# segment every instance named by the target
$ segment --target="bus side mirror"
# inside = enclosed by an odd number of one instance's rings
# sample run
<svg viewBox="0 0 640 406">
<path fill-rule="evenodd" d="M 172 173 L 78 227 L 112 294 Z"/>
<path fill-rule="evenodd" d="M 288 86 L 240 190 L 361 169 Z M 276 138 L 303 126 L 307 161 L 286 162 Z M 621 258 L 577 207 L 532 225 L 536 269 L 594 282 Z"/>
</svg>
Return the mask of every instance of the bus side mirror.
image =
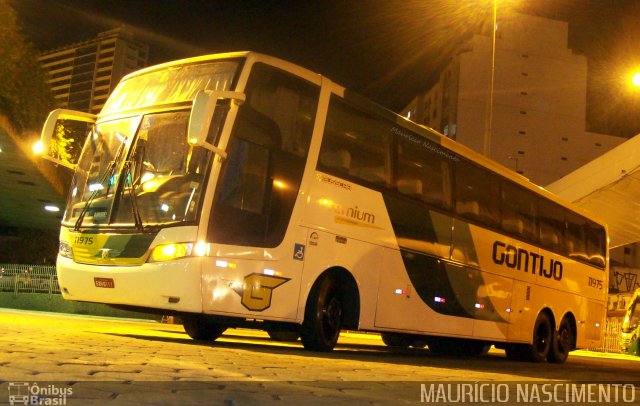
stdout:
<svg viewBox="0 0 640 406">
<path fill-rule="evenodd" d="M 187 135 L 189 144 L 203 147 L 219 155 L 224 158 L 226 157 L 226 152 L 215 146 L 207 142 L 207 138 L 212 119 L 214 115 L 217 102 L 221 99 L 230 99 L 237 105 L 242 104 L 246 98 L 245 94 L 239 92 L 229 91 L 212 91 L 214 92 L 200 91 L 193 100 Z"/>
<path fill-rule="evenodd" d="M 55 163 L 71 169 L 74 169 L 78 162 L 81 151 L 89 128 L 96 122 L 96 115 L 78 111 L 63 109 L 56 109 L 51 112 L 47 118 L 43 127 L 40 140 L 34 147 L 34 152 L 42 157 Z"/>
</svg>

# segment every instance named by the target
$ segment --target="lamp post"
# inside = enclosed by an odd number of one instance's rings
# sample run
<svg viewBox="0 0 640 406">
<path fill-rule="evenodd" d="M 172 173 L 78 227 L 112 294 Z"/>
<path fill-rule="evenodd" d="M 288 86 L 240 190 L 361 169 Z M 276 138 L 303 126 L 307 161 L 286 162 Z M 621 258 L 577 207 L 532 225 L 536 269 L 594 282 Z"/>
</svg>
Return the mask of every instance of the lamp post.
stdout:
<svg viewBox="0 0 640 406">
<path fill-rule="evenodd" d="M 493 0 L 492 32 L 491 64 L 489 94 L 488 104 L 486 110 L 485 129 L 483 149 L 483 153 L 486 157 L 490 157 L 491 151 L 493 111 L 494 84 L 495 74 L 496 35 L 497 27 L 497 0 Z"/>
</svg>

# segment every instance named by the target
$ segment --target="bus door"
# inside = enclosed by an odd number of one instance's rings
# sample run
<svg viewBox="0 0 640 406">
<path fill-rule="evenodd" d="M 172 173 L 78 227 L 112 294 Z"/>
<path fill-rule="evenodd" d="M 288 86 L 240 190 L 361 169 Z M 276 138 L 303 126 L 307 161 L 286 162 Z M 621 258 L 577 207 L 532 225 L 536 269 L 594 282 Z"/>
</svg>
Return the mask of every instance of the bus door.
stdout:
<svg viewBox="0 0 640 406">
<path fill-rule="evenodd" d="M 267 317 L 293 321 L 297 318 L 297 304 L 307 231 L 293 224 L 292 219 L 305 169 L 319 98 L 319 86 L 267 64 L 254 63 L 245 90 L 246 100 L 239 109 L 230 138 L 225 148 L 227 156 L 222 166 L 207 230 L 207 238 L 216 248 L 214 260 L 203 265 L 203 307 L 205 312 L 251 315 L 256 318 Z"/>
<path fill-rule="evenodd" d="M 521 280 L 514 279 L 513 284 L 513 289 L 511 297 L 511 303 L 509 317 L 509 325 L 507 337 L 509 341 L 526 341 L 530 340 L 532 328 L 530 326 L 531 320 L 531 304 L 532 284 Z"/>
</svg>

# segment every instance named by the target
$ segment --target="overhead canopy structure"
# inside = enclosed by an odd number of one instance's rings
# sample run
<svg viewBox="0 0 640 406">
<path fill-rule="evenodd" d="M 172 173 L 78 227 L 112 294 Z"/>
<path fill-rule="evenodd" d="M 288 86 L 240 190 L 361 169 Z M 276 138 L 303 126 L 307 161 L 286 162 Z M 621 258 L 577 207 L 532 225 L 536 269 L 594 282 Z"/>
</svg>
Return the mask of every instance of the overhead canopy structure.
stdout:
<svg viewBox="0 0 640 406">
<path fill-rule="evenodd" d="M 546 187 L 550 191 L 599 217 L 608 224 L 610 236 L 610 244 L 612 248 L 640 241 L 640 135 L 636 136 Z"/>
</svg>

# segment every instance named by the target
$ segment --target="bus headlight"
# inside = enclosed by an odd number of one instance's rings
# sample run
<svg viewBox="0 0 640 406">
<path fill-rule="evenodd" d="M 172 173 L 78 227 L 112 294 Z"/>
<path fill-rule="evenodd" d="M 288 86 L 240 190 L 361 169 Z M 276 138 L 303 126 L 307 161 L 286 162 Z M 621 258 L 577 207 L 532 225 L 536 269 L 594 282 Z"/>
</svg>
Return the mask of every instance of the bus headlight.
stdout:
<svg viewBox="0 0 640 406">
<path fill-rule="evenodd" d="M 59 246 L 59 255 L 68 258 L 73 259 L 73 251 L 71 246 L 68 242 L 60 241 Z"/>
<path fill-rule="evenodd" d="M 193 250 L 194 243 L 173 243 L 169 244 L 165 244 L 156 246 L 153 250 L 149 258 L 149 262 L 160 262 L 172 260 L 184 257 L 190 256 Z"/>
<path fill-rule="evenodd" d="M 204 242 L 198 242 L 196 243 L 191 242 L 187 243 L 176 243 L 164 244 L 154 247 L 148 260 L 148 262 L 162 262 L 190 256 L 205 256 L 209 255 L 210 245 Z"/>
</svg>

